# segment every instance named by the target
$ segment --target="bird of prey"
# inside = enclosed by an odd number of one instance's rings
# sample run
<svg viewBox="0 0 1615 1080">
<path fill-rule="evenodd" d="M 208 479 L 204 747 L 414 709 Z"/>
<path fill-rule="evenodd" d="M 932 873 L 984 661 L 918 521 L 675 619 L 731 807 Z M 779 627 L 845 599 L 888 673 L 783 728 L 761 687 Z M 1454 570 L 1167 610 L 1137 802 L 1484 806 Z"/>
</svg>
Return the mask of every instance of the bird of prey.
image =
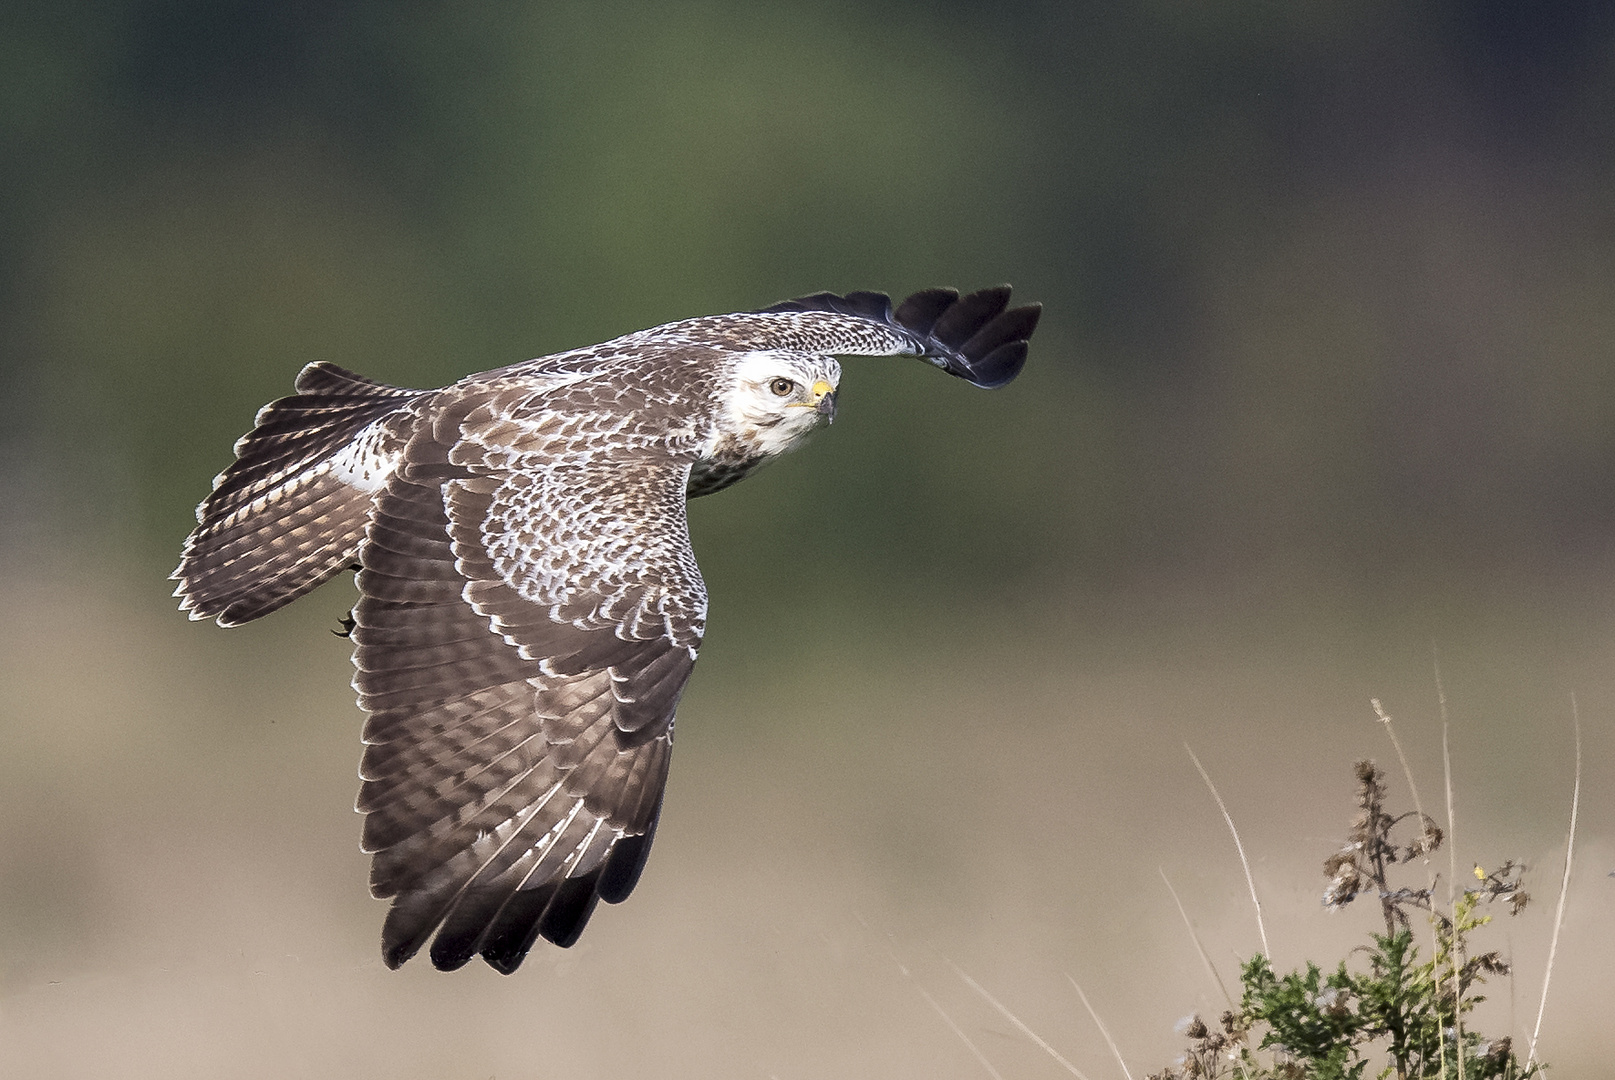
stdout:
<svg viewBox="0 0 1615 1080">
<path fill-rule="evenodd" d="M 324 361 L 299 373 L 294 395 L 265 406 L 201 506 L 174 577 L 181 610 L 229 627 L 266 615 L 345 569 L 355 569 L 359 598 L 348 619 L 359 706 L 367 712 L 358 803 L 373 895 L 393 900 L 383 928 L 383 959 L 396 969 L 432 938 L 431 961 L 449 971 L 479 955 L 502 974 L 514 971 L 540 936 L 564 948 L 575 942 L 599 900 L 623 902 L 638 881 L 659 819 L 677 708 L 704 633 L 708 596 L 690 546 L 685 501 L 730 486 L 834 418 L 840 374 L 835 355 L 917 356 L 980 387 L 1000 387 L 1020 373 L 1041 308 L 1008 306 L 1008 286 L 961 295 L 949 288 L 920 291 L 894 308 L 884 293 L 814 294 L 754 312 L 689 319 L 480 374 L 433 391 L 382 385 Z"/>
</svg>

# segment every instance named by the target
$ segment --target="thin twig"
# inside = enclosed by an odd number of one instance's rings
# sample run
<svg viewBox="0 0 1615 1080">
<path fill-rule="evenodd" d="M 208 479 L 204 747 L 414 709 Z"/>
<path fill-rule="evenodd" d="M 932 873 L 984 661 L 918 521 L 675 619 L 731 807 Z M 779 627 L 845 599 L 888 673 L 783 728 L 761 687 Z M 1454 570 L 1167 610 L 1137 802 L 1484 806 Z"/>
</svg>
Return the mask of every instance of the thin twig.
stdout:
<svg viewBox="0 0 1615 1080">
<path fill-rule="evenodd" d="M 1126 1080 L 1133 1080 L 1132 1075 L 1118 1047 L 1097 1013 L 1092 1006 L 1084 991 L 1071 974 L 1067 972 L 1066 976 L 1076 990 L 1082 1002 L 1105 1039 L 1122 1070 Z"/>
<path fill-rule="evenodd" d="M 1225 984 L 1210 958 L 1195 930 L 1183 904 L 1171 882 L 1164 873 L 1164 868 L 1158 866 L 1158 872 L 1173 898 L 1176 905 L 1200 957 L 1207 971 L 1217 984 L 1230 1010 L 1235 1006 Z"/>
<path fill-rule="evenodd" d="M 1088 1080 L 1085 1074 L 1060 1054 L 1049 1044 L 1039 1036 L 977 982 L 950 960 L 944 958 L 960 978 L 1026 1036 L 1064 1067 L 1068 1072 L 1082 1080 Z"/>
<path fill-rule="evenodd" d="M 1557 907 L 1538 1015 L 1531 1039 L 1527 1062 L 1528 1065 L 1536 1061 L 1537 1045 L 1558 944 L 1573 862 L 1574 841 L 1577 824 L 1582 766 L 1582 744 L 1579 711 L 1574 693 L 1570 696 L 1575 736 L 1575 776 L 1564 872 Z"/>
<path fill-rule="evenodd" d="M 1232 818 L 1209 775 L 1189 745 L 1185 742 L 1185 748 L 1203 779 L 1218 806 L 1233 837 L 1244 871 L 1255 910 L 1257 924 L 1263 947 L 1263 953 L 1271 962 L 1272 956 L 1265 929 L 1260 901 L 1256 891 L 1252 874 L 1244 848 Z"/>
</svg>

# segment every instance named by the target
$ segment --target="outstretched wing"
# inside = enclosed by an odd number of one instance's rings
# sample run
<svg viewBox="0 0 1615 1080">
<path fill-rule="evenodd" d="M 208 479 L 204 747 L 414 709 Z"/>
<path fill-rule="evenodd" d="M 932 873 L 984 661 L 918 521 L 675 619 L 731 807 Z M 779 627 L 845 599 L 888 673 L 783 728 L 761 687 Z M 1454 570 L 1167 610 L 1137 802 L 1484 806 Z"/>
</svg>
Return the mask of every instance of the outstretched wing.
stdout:
<svg viewBox="0 0 1615 1080">
<path fill-rule="evenodd" d="M 440 969 L 458 968 L 478 953 L 501 972 L 513 972 L 540 935 L 563 947 L 574 943 L 599 899 L 621 902 L 636 883 L 652 840 L 670 757 L 674 714 L 704 631 L 707 597 L 689 545 L 683 498 L 690 464 L 665 453 L 607 438 L 577 417 L 513 417 L 509 403 L 487 386 L 445 398 L 442 412 L 418 428 L 376 507 L 361 557 L 354 634 L 359 702 L 369 712 L 358 809 L 366 813 L 363 847 L 373 853 L 372 891 L 394 901 L 384 926 L 384 959 L 396 968 L 436 933 L 430 956 Z"/>
<path fill-rule="evenodd" d="M 894 309 L 888 295 L 879 292 L 817 293 L 772 305 L 760 313 L 822 312 L 845 316 L 889 330 L 891 337 L 870 339 L 866 333 L 844 338 L 831 332 L 832 342 L 814 346 L 828 352 L 888 354 L 900 350 L 924 358 L 954 375 L 982 388 L 998 388 L 1013 380 L 1023 368 L 1032 336 L 1042 311 L 1040 303 L 1009 308 L 1010 286 L 989 287 L 964 296 L 949 288 L 931 288 L 911 295 Z"/>
</svg>

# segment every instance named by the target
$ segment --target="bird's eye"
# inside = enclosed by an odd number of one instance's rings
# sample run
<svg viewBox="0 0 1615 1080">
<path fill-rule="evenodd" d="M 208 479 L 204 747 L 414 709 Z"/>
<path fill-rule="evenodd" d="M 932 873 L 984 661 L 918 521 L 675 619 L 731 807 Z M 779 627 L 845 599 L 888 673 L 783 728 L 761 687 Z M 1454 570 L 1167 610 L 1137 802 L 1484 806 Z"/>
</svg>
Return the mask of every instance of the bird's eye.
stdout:
<svg viewBox="0 0 1615 1080">
<path fill-rule="evenodd" d="M 779 377 L 772 380 L 769 385 L 770 390 L 774 395 L 782 397 L 789 395 L 796 389 L 796 383 L 788 378 Z"/>
</svg>

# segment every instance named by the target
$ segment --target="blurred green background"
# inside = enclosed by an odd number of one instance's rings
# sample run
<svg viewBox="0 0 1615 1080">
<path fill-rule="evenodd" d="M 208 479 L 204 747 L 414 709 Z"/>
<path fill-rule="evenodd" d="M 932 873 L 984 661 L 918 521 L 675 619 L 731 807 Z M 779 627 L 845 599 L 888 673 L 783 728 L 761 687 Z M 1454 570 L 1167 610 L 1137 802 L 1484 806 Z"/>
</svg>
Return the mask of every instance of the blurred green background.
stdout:
<svg viewBox="0 0 1615 1080">
<path fill-rule="evenodd" d="M 1325 4 L 1306 2 L 583 4 L 71 0 L 0 7 L 0 676 L 0 1020 L 35 1075 L 550 1075 L 744 1075 L 977 1075 L 978 1066 L 887 958 L 942 950 L 990 979 L 1096 1073 L 1108 1059 L 1057 974 L 1076 967 L 1141 1070 L 1170 1061 L 1173 1021 L 1209 992 L 1155 866 L 1192 879 L 1227 956 L 1253 950 L 1238 872 L 1179 743 L 1192 740 L 1273 859 L 1262 880 L 1295 903 L 1290 954 L 1344 930 L 1316 928 L 1316 865 L 1344 824 L 1352 756 L 1390 756 L 1366 700 L 1384 695 L 1432 798 L 1441 777 L 1432 642 L 1453 699 L 1459 789 L 1474 859 L 1527 858 L 1539 898 L 1556 887 L 1569 785 L 1569 691 L 1577 691 L 1588 736 L 1590 866 L 1570 909 L 1574 958 L 1549 1014 L 1549 1059 L 1593 1062 L 1590 1027 L 1614 967 L 1610 721 L 1615 684 L 1615 16 L 1593 0 Z M 308 361 L 324 358 L 398 385 L 423 386 L 688 315 L 748 309 L 810 291 L 1001 283 L 1046 309 L 1024 376 L 989 394 L 910 362 L 853 361 L 834 430 L 742 486 L 691 507 L 696 546 L 714 601 L 711 633 L 684 709 L 667 820 L 641 894 L 518 978 L 381 971 L 350 800 L 358 730 L 342 647 L 324 636 L 352 596 L 340 582 L 265 623 L 227 634 L 173 614 L 165 574 L 232 442 Z M 1014 1076 L 1054 1075 L 998 1019 L 950 1004 Z M 1522 973 L 1500 1028 L 1534 1015 L 1548 904 L 1521 927 Z M 610 1022 L 632 1003 L 659 1018 L 623 1033 Z M 958 983 L 938 965 L 927 993 Z"/>
</svg>

